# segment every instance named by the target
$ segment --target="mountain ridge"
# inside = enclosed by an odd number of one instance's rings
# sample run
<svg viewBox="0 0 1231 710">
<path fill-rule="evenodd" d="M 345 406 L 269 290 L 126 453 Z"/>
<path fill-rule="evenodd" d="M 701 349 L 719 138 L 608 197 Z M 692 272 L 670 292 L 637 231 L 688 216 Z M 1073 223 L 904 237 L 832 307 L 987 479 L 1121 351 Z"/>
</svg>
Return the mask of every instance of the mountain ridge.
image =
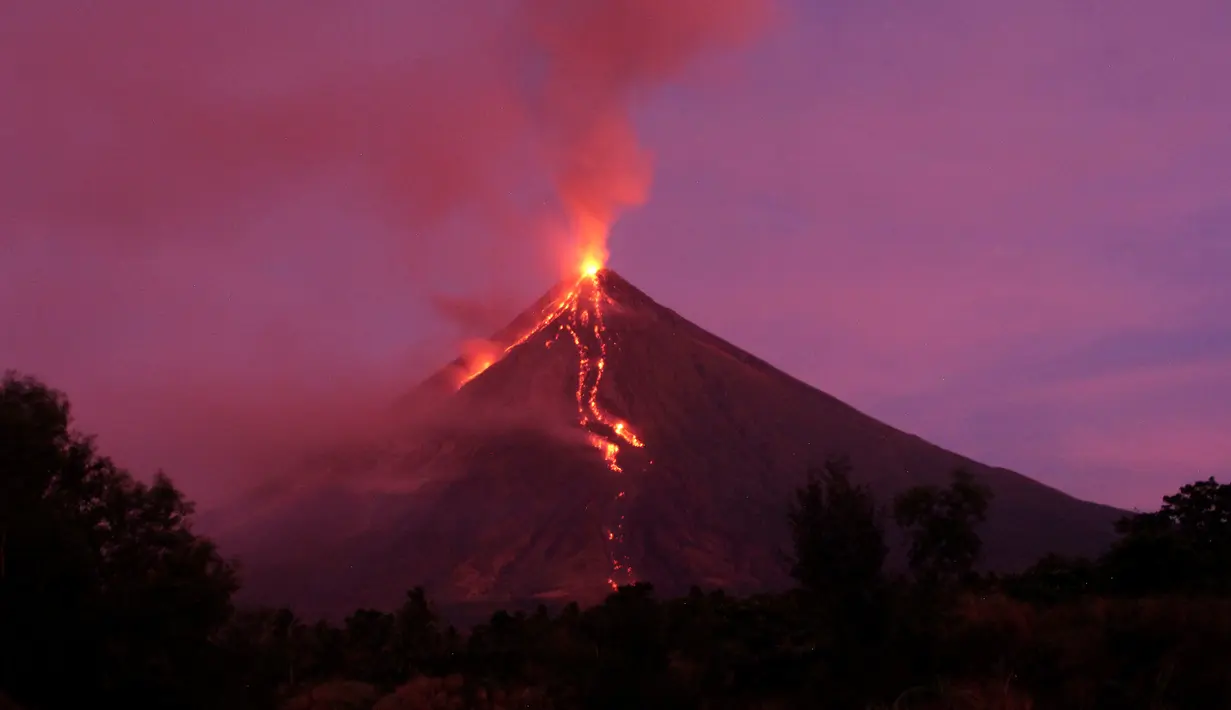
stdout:
<svg viewBox="0 0 1231 710">
<path fill-rule="evenodd" d="M 609 270 L 556 285 L 491 339 L 493 349 L 514 346 L 459 387 L 477 364 L 459 357 L 399 400 L 401 407 L 430 400 L 436 424 L 405 433 L 405 443 L 371 458 L 394 475 L 426 476 L 426 484 L 400 495 L 347 493 L 326 494 L 316 505 L 366 510 L 366 523 L 334 537 L 320 530 L 319 554 L 255 574 L 251 598 L 326 612 L 395 603 L 404 589 L 421 584 L 444 603 L 499 604 L 521 599 L 601 599 L 624 563 L 633 567 L 630 579 L 648 580 L 669 593 L 697 584 L 742 592 L 774 590 L 790 583 L 778 553 L 787 547 L 786 506 L 810 468 L 835 455 L 850 456 L 856 482 L 867 483 L 882 504 L 912 484 L 944 484 L 955 467 L 965 467 L 996 492 L 984 534 L 989 569 L 1019 569 L 1045 553 L 1098 554 L 1113 538 L 1111 523 L 1125 512 L 1075 497 L 1005 468 L 985 465 L 886 424 L 688 321 Z M 595 412 L 627 426 L 644 448 L 616 438 L 615 428 L 579 424 L 588 417 L 583 397 L 593 381 Z M 586 354 L 602 351 L 603 363 L 582 374 Z M 576 334 L 599 322 L 588 345 Z"/>
</svg>

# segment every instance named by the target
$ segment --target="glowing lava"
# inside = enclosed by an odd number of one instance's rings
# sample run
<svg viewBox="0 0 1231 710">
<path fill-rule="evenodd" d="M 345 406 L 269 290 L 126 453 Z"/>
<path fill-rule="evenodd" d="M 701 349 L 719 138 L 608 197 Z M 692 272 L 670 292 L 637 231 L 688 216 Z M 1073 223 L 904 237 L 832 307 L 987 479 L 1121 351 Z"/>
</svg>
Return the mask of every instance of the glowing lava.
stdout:
<svg viewBox="0 0 1231 710">
<path fill-rule="evenodd" d="M 506 347 L 495 357 L 489 357 L 477 358 L 468 364 L 470 368 L 463 376 L 458 385 L 459 389 L 464 386 L 491 367 L 494 363 L 547 327 L 569 308 L 573 295 L 577 290 L 576 286 L 565 298 L 548 309 L 543 317 L 529 330 Z"/>
<path fill-rule="evenodd" d="M 460 384 L 464 385 L 489 368 L 493 364 L 493 360 L 489 359 L 485 359 L 478 363 L 477 363 L 471 371 L 465 374 Z"/>
<path fill-rule="evenodd" d="M 577 398 L 579 423 L 589 431 L 589 442 L 601 452 L 610 470 L 619 474 L 623 471 L 618 462 L 621 443 L 640 449 L 645 445 L 630 429 L 627 424 L 605 413 L 598 403 L 599 389 L 606 366 L 607 347 L 603 306 L 608 300 L 601 288 L 597 270 L 585 264 L 577 286 L 566 299 L 568 317 L 562 322 L 561 329 L 570 335 L 578 351 L 579 360 Z M 618 576 L 628 585 L 635 581 L 634 573 L 625 554 L 619 550 L 624 540 L 624 515 L 620 514 L 618 519 L 607 531 L 607 538 L 612 547 L 611 553 L 612 575 L 607 581 L 613 590 L 619 587 Z M 621 502 L 625 495 L 623 490 L 616 495 L 616 503 Z"/>
<path fill-rule="evenodd" d="M 460 383 L 464 386 L 509 352 L 549 326 L 557 323 L 556 339 L 563 333 L 568 333 L 577 349 L 579 361 L 576 394 L 579 424 L 588 431 L 588 442 L 601 454 L 609 469 L 616 473 L 624 473 L 618 459 L 622 445 L 643 449 L 644 444 L 631 430 L 627 424 L 605 412 L 598 403 L 599 390 L 607 362 L 607 344 L 603 308 L 610 300 L 602 291 L 600 279 L 603 261 L 599 251 L 581 260 L 580 276 L 573 288 L 551 307 L 534 327 L 507 347 L 496 358 L 482 358 Z M 615 522 L 606 529 L 612 573 L 607 581 L 614 591 L 622 584 L 635 583 L 634 574 L 626 554 L 621 550 L 624 539 L 624 515 L 620 514 Z M 623 501 L 626 493 L 622 490 L 614 497 L 617 504 Z"/>
</svg>

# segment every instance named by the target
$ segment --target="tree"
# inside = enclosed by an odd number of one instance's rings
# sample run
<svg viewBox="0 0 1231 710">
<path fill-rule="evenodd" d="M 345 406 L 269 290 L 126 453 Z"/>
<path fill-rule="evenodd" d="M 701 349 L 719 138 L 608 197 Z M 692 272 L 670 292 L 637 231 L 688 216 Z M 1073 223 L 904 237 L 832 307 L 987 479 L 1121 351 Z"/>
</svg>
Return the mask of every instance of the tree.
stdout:
<svg viewBox="0 0 1231 710">
<path fill-rule="evenodd" d="M 586 689 L 583 707 L 596 708 L 623 708 L 678 707 L 678 703 L 671 702 L 673 689 L 669 672 L 670 661 L 663 607 L 656 598 L 651 584 L 641 582 L 623 586 L 608 596 L 603 605 L 588 610 L 583 618 L 583 633 L 590 642 L 595 654 L 595 664 Z"/>
<path fill-rule="evenodd" d="M 812 647 L 828 660 L 825 666 L 832 677 L 842 677 L 849 692 L 858 695 L 872 683 L 871 672 L 886 640 L 888 605 L 883 569 L 888 551 L 883 530 L 883 515 L 867 487 L 853 484 L 849 477 L 851 467 L 847 458 L 834 458 L 809 473 L 807 484 L 797 491 L 789 516 L 794 552 L 790 571 L 805 593 L 803 601 L 810 612 L 807 617 L 820 624 L 814 631 L 822 641 Z M 839 693 L 828 697 L 838 707 L 850 702 L 851 698 Z"/>
<path fill-rule="evenodd" d="M 881 517 L 871 494 L 865 486 L 853 485 L 849 478 L 851 467 L 845 457 L 828 460 L 821 469 L 809 471 L 808 483 L 797 491 L 789 516 L 794 554 L 791 560 L 791 574 L 806 591 L 837 604 L 844 604 L 869 595 L 881 585 L 887 549 Z"/>
<path fill-rule="evenodd" d="M 934 486 L 920 486 L 907 490 L 895 498 L 893 509 L 894 521 L 909 535 L 908 564 L 917 581 L 927 585 L 948 585 L 968 579 L 981 554 L 982 542 L 975 528 L 985 520 L 993 494 L 989 488 L 976 482 L 970 472 L 960 469 L 953 473 L 950 485 L 944 489 Z"/>
<path fill-rule="evenodd" d="M 391 641 L 393 654 L 404 666 L 407 678 L 422 667 L 426 661 L 442 651 L 443 637 L 439 627 L 440 621 L 438 616 L 428 600 L 423 587 L 415 587 L 407 592 L 404 602 L 394 615 L 394 635 Z"/>
<path fill-rule="evenodd" d="M 397 618 L 392 614 L 372 609 L 358 609 L 344 620 L 344 631 L 346 647 L 345 668 L 349 671 L 351 678 L 381 686 L 391 685 L 406 679 L 405 667 L 392 653 Z"/>
<path fill-rule="evenodd" d="M 147 702 L 193 707 L 209 701 L 209 689 L 200 678 L 213 661 L 210 637 L 230 617 L 230 597 L 236 587 L 235 574 L 209 540 L 193 535 L 189 521 L 194 508 L 164 475 L 157 475 L 151 485 L 139 481 L 96 452 L 92 440 L 73 431 L 70 407 L 64 395 L 33 379 L 8 372 L 0 383 L 0 623 L 0 685 L 20 701 L 54 706 L 87 698 L 93 703 L 142 696 Z"/>
<path fill-rule="evenodd" d="M 319 679 L 338 667 L 322 668 L 314 634 L 317 627 L 305 627 L 289 609 L 253 609 L 236 612 L 214 638 L 225 653 L 230 664 L 229 673 L 247 689 L 247 700 L 257 707 L 273 707 L 278 695 L 302 682 Z M 331 647 L 337 648 L 341 645 L 336 639 L 328 638 Z M 326 631 L 333 631 L 326 625 Z"/>
<path fill-rule="evenodd" d="M 1173 592 L 1231 594 L 1231 484 L 1220 484 L 1213 478 L 1184 485 L 1176 494 L 1164 497 L 1160 511 L 1130 515 L 1117 522 L 1116 528 L 1122 537 L 1102 560 L 1105 575 L 1113 590 L 1129 594 L 1143 594 Z"/>
</svg>

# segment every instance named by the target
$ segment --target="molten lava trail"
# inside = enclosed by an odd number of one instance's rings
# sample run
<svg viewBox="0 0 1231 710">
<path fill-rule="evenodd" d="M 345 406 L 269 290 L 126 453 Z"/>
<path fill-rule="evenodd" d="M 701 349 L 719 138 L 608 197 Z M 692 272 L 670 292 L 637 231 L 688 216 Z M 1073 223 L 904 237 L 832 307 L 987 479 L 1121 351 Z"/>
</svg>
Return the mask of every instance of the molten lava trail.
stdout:
<svg viewBox="0 0 1231 710">
<path fill-rule="evenodd" d="M 570 296 L 571 305 L 561 327 L 573 340 L 579 355 L 578 386 L 576 392 L 579 422 L 589 433 L 590 443 L 601 452 L 610 470 L 616 473 L 623 472 L 618 460 L 622 444 L 641 449 L 644 445 L 625 423 L 604 412 L 598 403 L 598 394 L 607 363 L 607 346 L 603 307 L 608 300 L 601 288 L 597 274 L 586 274 Z M 616 515 L 605 531 L 612 571 L 608 581 L 613 590 L 622 584 L 632 584 L 636 579 L 625 548 L 625 516 L 622 509 L 626 491 L 620 490 L 614 499 Z"/>
<path fill-rule="evenodd" d="M 548 309 L 544 316 L 533 328 L 504 350 L 502 356 L 553 324 L 558 324 L 555 338 L 566 332 L 576 347 L 579 360 L 576 395 L 579 423 L 588 433 L 589 441 L 602 455 L 609 469 L 618 474 L 624 473 L 618 459 L 623 445 L 641 449 L 645 445 L 630 429 L 626 423 L 606 413 L 598 403 L 599 390 L 607 363 L 607 344 L 603 307 L 609 300 L 602 290 L 597 270 L 587 270 L 574 287 L 558 302 Z M 622 510 L 626 492 L 620 489 L 613 499 L 615 514 L 605 530 L 611 573 L 607 581 L 613 590 L 636 581 L 625 547 L 625 516 Z M 494 360 L 484 360 L 460 384 L 464 386 L 492 365 Z"/>
<path fill-rule="evenodd" d="M 458 385 L 459 389 L 487 370 L 498 359 L 524 343 L 536 334 L 548 326 L 569 309 L 574 295 L 578 289 L 574 288 L 565 298 L 548 309 L 546 313 L 535 326 L 509 345 L 495 358 L 490 357 L 470 364 L 471 370 L 465 374 Z"/>
</svg>

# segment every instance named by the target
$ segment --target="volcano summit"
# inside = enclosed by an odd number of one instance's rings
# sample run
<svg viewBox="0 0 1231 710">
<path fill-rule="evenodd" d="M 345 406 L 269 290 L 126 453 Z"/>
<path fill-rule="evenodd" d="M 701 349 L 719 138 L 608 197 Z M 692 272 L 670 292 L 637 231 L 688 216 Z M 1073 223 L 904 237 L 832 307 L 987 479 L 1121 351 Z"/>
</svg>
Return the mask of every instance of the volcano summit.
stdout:
<svg viewBox="0 0 1231 710">
<path fill-rule="evenodd" d="M 494 337 L 489 352 L 453 362 L 407 395 L 401 406 L 432 411 L 379 449 L 333 458 L 325 483 L 300 493 L 261 523 L 222 537 L 223 546 L 242 556 L 248 600 L 289 605 L 308 613 L 338 614 L 362 606 L 389 607 L 416 584 L 442 603 L 510 604 L 538 599 L 596 601 L 614 585 L 647 580 L 666 593 L 681 592 L 693 584 L 742 593 L 780 589 L 789 583 L 781 556 L 789 548 L 786 509 L 810 468 L 837 454 L 850 457 L 856 482 L 866 483 L 884 504 L 905 487 L 946 483 L 953 469 L 963 466 L 996 494 L 982 532 L 986 567 L 1003 570 L 1021 568 L 1047 553 L 1097 554 L 1111 541 L 1118 510 L 1076 499 L 1009 470 L 982 465 L 886 425 L 718 338 L 657 303 L 609 269 L 593 269 L 556 287 Z M 374 471 L 416 482 L 401 492 L 370 492 L 347 483 Z M 299 552 L 288 552 L 287 545 L 261 547 L 257 541 L 283 539 L 294 534 Z"/>
</svg>

